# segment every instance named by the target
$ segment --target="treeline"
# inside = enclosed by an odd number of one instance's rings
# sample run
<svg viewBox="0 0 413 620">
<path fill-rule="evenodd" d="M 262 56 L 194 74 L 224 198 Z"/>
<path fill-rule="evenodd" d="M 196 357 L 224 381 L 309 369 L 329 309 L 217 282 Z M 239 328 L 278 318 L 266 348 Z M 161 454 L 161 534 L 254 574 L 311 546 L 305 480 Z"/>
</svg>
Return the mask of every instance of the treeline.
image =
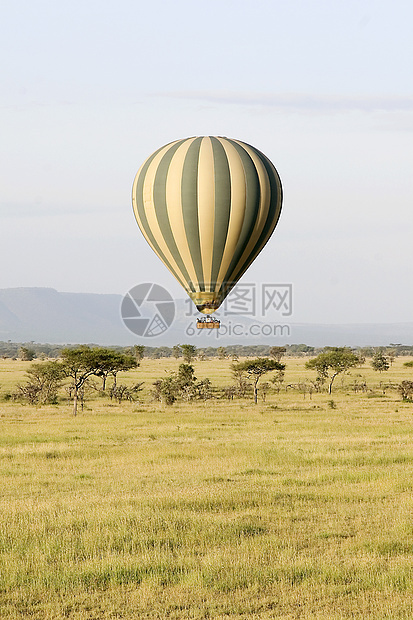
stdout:
<svg viewBox="0 0 413 620">
<path fill-rule="evenodd" d="M 69 347 L 66 345 L 30 342 L 18 343 L 8 341 L 0 341 L 0 357 L 5 358 L 30 360 L 37 359 L 57 359 L 61 354 L 62 350 Z M 270 356 L 273 345 L 232 345 L 217 347 L 197 348 L 197 355 L 200 360 L 210 358 L 242 358 Z M 140 345 L 134 345 L 130 347 L 113 346 L 108 348 L 116 352 L 129 354 L 138 348 L 142 351 L 142 357 L 153 359 L 179 357 L 183 354 L 178 352 L 181 346 L 178 344 L 172 347 L 163 346 L 155 347 Z M 406 356 L 413 356 L 413 345 L 405 345 L 392 343 L 387 346 L 375 347 L 354 347 L 353 350 L 360 356 L 367 358 L 372 358 L 379 352 L 391 357 Z M 302 343 L 300 344 L 283 345 L 284 355 L 289 357 L 308 356 L 316 355 L 323 351 L 325 347 L 314 347 Z M 95 347 L 100 345 L 90 344 L 88 346 Z M 69 348 L 74 348 L 81 345 L 73 345 Z"/>
<path fill-rule="evenodd" d="M 132 385 L 118 383 L 118 375 L 139 367 L 144 355 L 144 346 L 136 345 L 127 352 L 120 352 L 107 348 L 82 346 L 62 348 L 60 358 L 34 362 L 26 369 L 26 382 L 16 384 L 16 391 L 2 395 L 4 400 L 24 401 L 34 405 L 58 404 L 61 397 L 60 391 L 64 390 L 68 399 L 73 401 L 73 412 L 76 416 L 79 402 L 82 410 L 86 397 L 94 392 L 115 399 L 119 404 L 124 400 L 135 401 L 140 399 L 143 382 L 137 382 Z M 285 379 L 285 364 L 280 362 L 286 351 L 285 347 L 270 347 L 270 356 L 243 359 L 232 357 L 232 383 L 222 388 L 214 387 L 208 377 L 198 381 L 192 361 L 200 358 L 199 353 L 194 345 L 184 344 L 173 347 L 174 356 L 183 360 L 178 369 L 154 381 L 150 389 L 151 399 L 170 405 L 179 400 L 189 401 L 198 399 L 225 398 L 232 400 L 237 397 L 244 398 L 251 392 L 257 404 L 259 391 L 264 402 L 268 391 L 280 392 Z M 316 371 L 316 375 L 285 386 L 286 390 L 295 389 L 305 395 L 326 390 L 331 394 L 334 381 L 339 374 L 343 376 L 350 370 L 364 363 L 366 358 L 346 347 L 326 347 L 323 351 L 305 362 L 305 369 Z M 405 380 L 401 384 L 381 383 L 384 394 L 386 389 L 397 389 L 404 400 L 411 400 L 413 395 L 413 381 Z M 391 360 L 381 352 L 376 352 L 371 363 L 374 369 L 381 373 L 390 369 Z M 358 374 L 354 378 L 353 391 L 367 392 L 367 384 L 362 375 Z M 261 378 L 269 373 L 268 382 L 260 382 Z M 227 351 L 221 346 L 221 359 L 225 357 Z M 23 347 L 25 356 L 32 352 L 27 347 Z M 413 361 L 405 362 L 405 367 L 413 367 Z"/>
</svg>

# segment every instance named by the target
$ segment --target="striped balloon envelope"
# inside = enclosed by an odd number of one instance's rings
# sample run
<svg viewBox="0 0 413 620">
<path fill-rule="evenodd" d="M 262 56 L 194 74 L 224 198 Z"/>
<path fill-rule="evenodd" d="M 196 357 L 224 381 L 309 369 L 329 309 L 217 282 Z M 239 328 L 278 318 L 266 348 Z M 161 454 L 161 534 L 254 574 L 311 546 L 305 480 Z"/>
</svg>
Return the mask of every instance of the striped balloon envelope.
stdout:
<svg viewBox="0 0 413 620">
<path fill-rule="evenodd" d="M 192 137 L 170 143 L 156 151 L 143 163 L 134 180 L 132 195 L 133 208 L 139 226 L 148 243 L 184 288 L 201 313 L 208 314 L 216 310 L 268 241 L 279 219 L 282 201 L 282 188 L 280 178 L 275 168 L 268 158 L 255 148 L 238 140 L 221 137 Z"/>
</svg>

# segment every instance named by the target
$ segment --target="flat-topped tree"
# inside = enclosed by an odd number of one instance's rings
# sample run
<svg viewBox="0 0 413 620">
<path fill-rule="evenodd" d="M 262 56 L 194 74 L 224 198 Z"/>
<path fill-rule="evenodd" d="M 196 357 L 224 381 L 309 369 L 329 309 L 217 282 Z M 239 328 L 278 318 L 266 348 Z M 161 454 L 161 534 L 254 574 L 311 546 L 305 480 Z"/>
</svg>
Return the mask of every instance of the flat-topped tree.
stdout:
<svg viewBox="0 0 413 620">
<path fill-rule="evenodd" d="M 322 381 L 329 380 L 328 394 L 331 394 L 334 380 L 337 375 L 348 370 L 353 367 L 359 364 L 359 358 L 349 347 L 326 347 L 325 351 L 321 353 L 316 357 L 306 362 L 306 368 L 316 370 L 319 376 Z"/>
<path fill-rule="evenodd" d="M 137 361 L 137 357 L 135 355 L 123 353 L 104 348 L 93 349 L 96 353 L 97 360 L 100 364 L 100 370 L 95 374 L 102 379 L 102 390 L 105 391 L 106 387 L 106 381 L 109 376 L 113 377 L 114 384 L 116 387 L 117 378 L 117 374 L 122 371 L 126 371 L 139 366 L 140 365 Z"/>
<path fill-rule="evenodd" d="M 77 415 L 77 408 L 79 393 L 91 376 L 102 377 L 104 385 L 108 375 L 112 374 L 116 381 L 116 376 L 118 372 L 128 370 L 138 365 L 134 356 L 115 352 L 109 349 L 97 347 L 93 348 L 84 345 L 77 348 L 66 348 L 61 351 L 62 365 L 63 373 L 65 377 L 71 378 L 73 391 L 73 414 Z"/>
<path fill-rule="evenodd" d="M 273 346 L 269 349 L 269 353 L 272 358 L 279 362 L 280 362 L 282 358 L 286 352 L 286 347 L 284 346 Z"/>
<path fill-rule="evenodd" d="M 280 371 L 285 369 L 285 365 L 275 360 L 267 358 L 258 358 L 251 360 L 249 360 L 231 365 L 234 372 L 240 372 L 244 371 L 253 379 L 254 385 L 254 401 L 257 405 L 258 397 L 258 382 L 262 375 L 274 370 Z"/>
</svg>

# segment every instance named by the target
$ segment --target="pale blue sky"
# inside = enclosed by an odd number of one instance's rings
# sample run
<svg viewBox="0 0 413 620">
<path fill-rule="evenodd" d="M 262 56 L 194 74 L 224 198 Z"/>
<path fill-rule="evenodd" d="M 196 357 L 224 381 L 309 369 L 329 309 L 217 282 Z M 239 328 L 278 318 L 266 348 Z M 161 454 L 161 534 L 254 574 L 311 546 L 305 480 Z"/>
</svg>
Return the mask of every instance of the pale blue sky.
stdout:
<svg viewBox="0 0 413 620">
<path fill-rule="evenodd" d="M 408 0 L 299 0 L 211 0 L 203 3 L 186 0 L 144 2 L 128 0 L 71 1 L 3 0 L 0 6 L 0 260 L 0 287 L 49 286 L 61 291 L 123 293 L 139 282 L 154 281 L 164 285 L 176 296 L 182 296 L 179 286 L 146 244 L 134 221 L 130 196 L 133 178 L 142 161 L 163 143 L 192 135 L 224 135 L 249 142 L 267 154 L 280 172 L 285 192 L 284 211 L 273 238 L 244 278 L 248 281 L 294 283 L 294 322 L 392 322 L 413 320 L 412 252 L 413 214 L 413 36 L 413 4 Z"/>
</svg>

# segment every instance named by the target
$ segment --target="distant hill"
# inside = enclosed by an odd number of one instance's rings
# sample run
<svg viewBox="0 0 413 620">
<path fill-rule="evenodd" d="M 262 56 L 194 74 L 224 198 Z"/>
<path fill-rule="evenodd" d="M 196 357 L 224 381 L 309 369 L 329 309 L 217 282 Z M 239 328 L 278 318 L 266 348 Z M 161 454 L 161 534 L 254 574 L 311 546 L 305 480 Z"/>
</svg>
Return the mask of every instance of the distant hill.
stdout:
<svg viewBox="0 0 413 620">
<path fill-rule="evenodd" d="M 413 344 L 413 323 L 377 324 L 344 324 L 338 325 L 316 324 L 286 324 L 283 333 L 277 332 L 275 336 L 249 335 L 251 324 L 257 326 L 255 332 L 260 332 L 260 322 L 247 317 L 221 317 L 223 330 L 205 330 L 201 333 L 194 329 L 195 318 L 187 316 L 188 304 L 183 300 L 175 300 L 176 313 L 175 320 L 167 331 L 156 337 L 139 338 L 130 332 L 122 322 L 120 311 L 122 296 L 114 294 L 63 293 L 50 288 L 9 288 L 0 290 L 0 340 L 17 342 L 72 343 L 94 343 L 102 345 L 128 345 L 140 343 L 150 346 L 169 346 L 179 343 L 190 342 L 200 346 L 216 346 L 232 344 L 280 344 L 305 343 L 312 346 L 378 346 L 392 343 Z M 235 323 L 239 324 L 238 337 L 228 334 Z"/>
</svg>

